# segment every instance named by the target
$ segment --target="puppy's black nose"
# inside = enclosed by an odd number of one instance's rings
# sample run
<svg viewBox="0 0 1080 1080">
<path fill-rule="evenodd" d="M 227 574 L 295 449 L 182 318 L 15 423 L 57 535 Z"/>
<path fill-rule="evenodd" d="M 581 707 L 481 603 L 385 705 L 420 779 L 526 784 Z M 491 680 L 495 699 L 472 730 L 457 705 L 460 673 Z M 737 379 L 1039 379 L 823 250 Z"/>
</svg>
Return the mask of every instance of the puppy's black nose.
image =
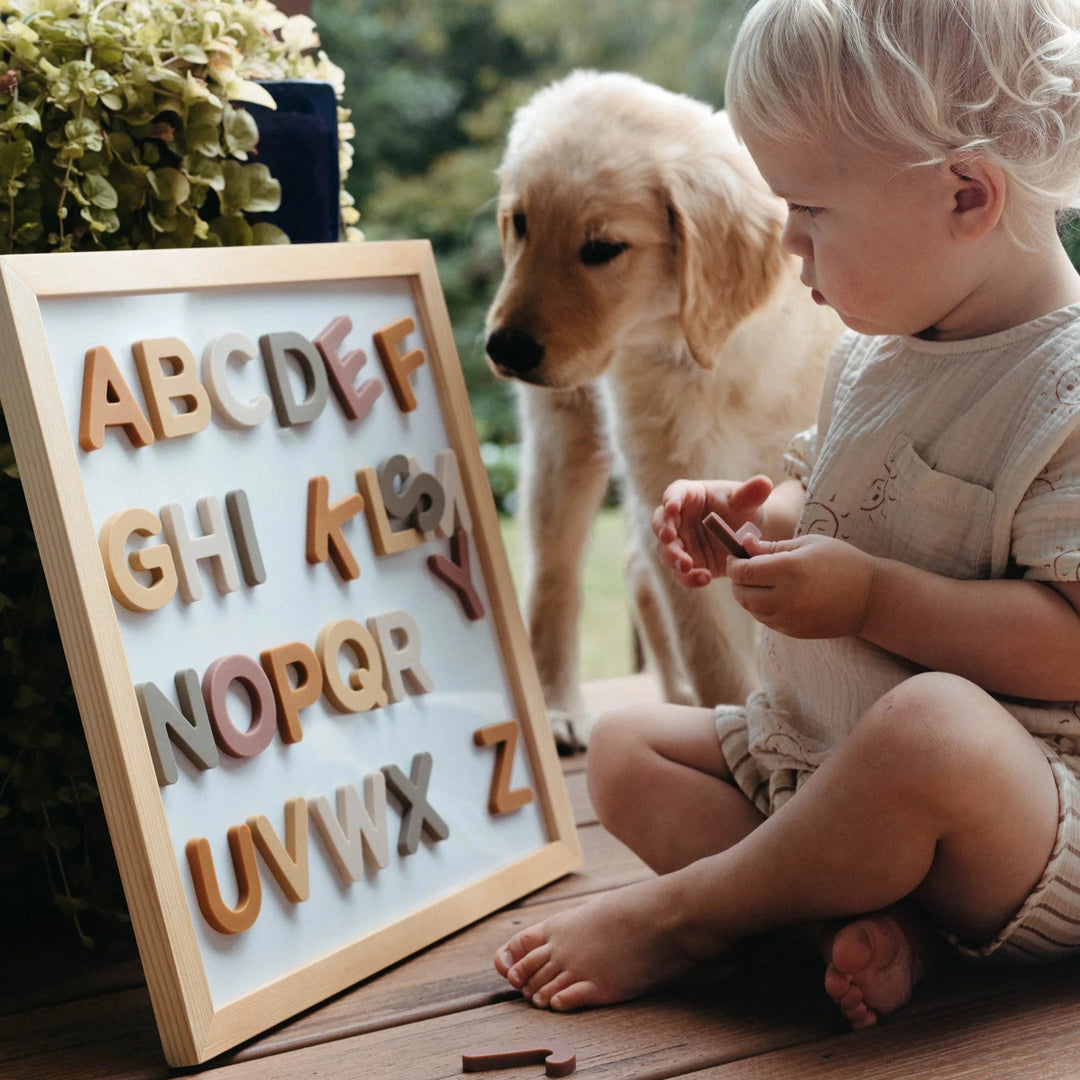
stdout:
<svg viewBox="0 0 1080 1080">
<path fill-rule="evenodd" d="M 540 365 L 544 356 L 544 347 L 526 332 L 505 327 L 497 329 L 491 333 L 486 342 L 486 351 L 496 366 L 504 373 L 511 376 L 527 379 Z"/>
</svg>

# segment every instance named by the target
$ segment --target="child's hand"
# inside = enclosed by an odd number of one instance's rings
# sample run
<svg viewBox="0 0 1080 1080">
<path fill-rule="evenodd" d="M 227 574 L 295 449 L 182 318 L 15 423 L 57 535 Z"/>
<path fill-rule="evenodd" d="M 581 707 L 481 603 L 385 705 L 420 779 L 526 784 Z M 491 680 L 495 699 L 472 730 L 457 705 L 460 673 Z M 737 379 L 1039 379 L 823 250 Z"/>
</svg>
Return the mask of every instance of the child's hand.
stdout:
<svg viewBox="0 0 1080 1080">
<path fill-rule="evenodd" d="M 859 634 L 865 619 L 869 603 L 875 563 L 875 558 L 842 540 L 816 535 L 804 535 L 788 541 L 768 542 L 749 537 L 743 543 L 751 557 L 748 561 L 729 557 L 727 570 L 737 602 L 764 625 L 786 635 L 798 638 L 832 638 Z"/>
<path fill-rule="evenodd" d="M 679 480 L 669 486 L 653 516 L 652 528 L 658 542 L 658 556 L 662 564 L 669 568 L 678 582 L 687 587 L 696 588 L 708 585 L 714 578 L 726 575 L 728 550 L 703 524 L 704 516 L 714 511 L 737 531 L 748 525 L 757 527 L 760 508 L 772 491 L 772 482 L 766 476 L 757 476 L 745 482 Z"/>
</svg>

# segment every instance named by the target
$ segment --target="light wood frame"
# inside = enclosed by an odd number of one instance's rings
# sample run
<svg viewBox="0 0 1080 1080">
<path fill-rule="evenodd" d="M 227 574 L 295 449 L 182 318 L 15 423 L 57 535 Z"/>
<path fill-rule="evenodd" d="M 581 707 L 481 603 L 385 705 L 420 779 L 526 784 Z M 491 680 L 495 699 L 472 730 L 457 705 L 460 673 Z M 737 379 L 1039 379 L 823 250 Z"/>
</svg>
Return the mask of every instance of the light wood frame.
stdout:
<svg viewBox="0 0 1080 1080">
<path fill-rule="evenodd" d="M 498 529 L 431 249 L 426 241 L 348 244 L 249 249 L 17 256 L 0 258 L 0 392 L 134 926 L 165 1054 L 173 1066 L 200 1063 L 573 869 L 580 861 L 580 849 Z M 117 296 L 401 277 L 409 281 L 451 443 L 457 456 L 473 522 L 473 540 L 503 656 L 507 685 L 516 708 L 547 839 L 535 850 L 525 851 L 513 862 L 331 954 L 314 960 L 218 1009 L 212 1001 L 180 867 L 168 834 L 162 801 L 129 672 L 117 616 L 82 483 L 79 453 L 51 360 L 40 303 L 67 297 Z"/>
</svg>

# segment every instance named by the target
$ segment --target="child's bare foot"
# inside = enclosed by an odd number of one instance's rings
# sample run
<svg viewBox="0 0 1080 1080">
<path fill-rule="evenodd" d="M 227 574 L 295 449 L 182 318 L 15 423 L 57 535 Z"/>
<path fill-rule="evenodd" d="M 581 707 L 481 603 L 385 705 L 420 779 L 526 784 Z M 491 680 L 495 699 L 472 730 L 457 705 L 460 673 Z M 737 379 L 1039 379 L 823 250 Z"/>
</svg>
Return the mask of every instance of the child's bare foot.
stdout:
<svg viewBox="0 0 1080 1080">
<path fill-rule="evenodd" d="M 681 944 L 677 914 L 653 881 L 625 887 L 574 910 L 553 917 L 518 933 L 496 953 L 495 968 L 534 1005 L 560 1011 L 615 1003 L 636 997 L 666 982 L 706 957 L 690 955 Z M 710 942 L 709 955 L 723 951 L 715 942 Z"/>
<path fill-rule="evenodd" d="M 895 907 L 854 920 L 842 927 L 826 944 L 825 990 L 837 1003 L 854 1028 L 868 1027 L 905 1004 L 909 999 L 914 986 L 932 966 L 935 958 L 935 941 L 929 928 L 914 914 L 902 907 Z"/>
</svg>

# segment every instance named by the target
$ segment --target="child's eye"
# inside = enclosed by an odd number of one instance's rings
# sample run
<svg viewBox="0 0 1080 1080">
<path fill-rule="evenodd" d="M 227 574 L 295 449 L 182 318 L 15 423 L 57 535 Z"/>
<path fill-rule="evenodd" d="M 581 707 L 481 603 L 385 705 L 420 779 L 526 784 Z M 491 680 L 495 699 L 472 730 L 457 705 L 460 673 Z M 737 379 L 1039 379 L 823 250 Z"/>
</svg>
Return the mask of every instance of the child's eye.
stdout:
<svg viewBox="0 0 1080 1080">
<path fill-rule="evenodd" d="M 788 209 L 790 213 L 805 214 L 811 217 L 815 217 L 821 212 L 822 208 L 818 207 L 802 205 L 798 204 L 788 203 Z"/>
</svg>

